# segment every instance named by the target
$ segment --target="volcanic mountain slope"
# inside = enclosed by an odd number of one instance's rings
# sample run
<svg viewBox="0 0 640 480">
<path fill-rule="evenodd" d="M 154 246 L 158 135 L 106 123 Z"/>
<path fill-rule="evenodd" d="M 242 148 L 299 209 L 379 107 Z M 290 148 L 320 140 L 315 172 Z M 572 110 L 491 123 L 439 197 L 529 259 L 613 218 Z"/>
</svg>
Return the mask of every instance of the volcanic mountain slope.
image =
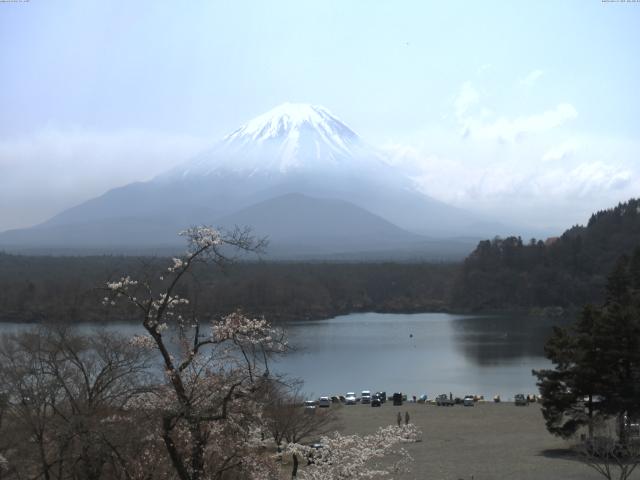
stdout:
<svg viewBox="0 0 640 480">
<path fill-rule="evenodd" d="M 221 225 L 251 225 L 255 232 L 267 236 L 279 255 L 286 251 L 293 255 L 316 254 L 343 252 L 360 252 L 401 248 L 411 245 L 418 247 L 424 238 L 401 229 L 380 217 L 369 212 L 351 203 L 340 200 L 315 198 L 299 194 L 286 194 L 248 207 L 220 220 Z"/>
<path fill-rule="evenodd" d="M 306 241 L 306 245 L 325 251 L 319 244 L 317 236 L 306 234 L 315 226 L 326 232 L 336 232 L 346 246 L 364 238 L 379 240 L 377 244 L 362 244 L 363 249 L 397 247 L 400 243 L 411 244 L 421 234 L 433 237 L 494 235 L 495 231 L 487 232 L 478 227 L 479 219 L 467 212 L 441 203 L 417 191 L 411 179 L 400 170 L 387 164 L 381 155 L 362 141 L 358 135 L 324 108 L 305 104 L 284 104 L 252 120 L 214 145 L 212 149 L 146 182 L 134 183 L 115 189 L 68 210 L 35 227 L 0 234 L 0 244 L 26 247 L 55 246 L 75 247 L 176 245 L 180 243 L 174 233 L 189 225 L 205 223 L 226 226 L 232 221 L 260 219 L 238 213 L 264 201 L 281 198 L 280 202 L 292 202 L 291 194 L 303 194 L 306 202 L 305 222 L 295 221 L 284 208 L 277 220 L 275 204 L 266 204 L 271 210 L 270 218 L 281 227 L 278 233 L 261 221 L 256 234 L 267 233 L 279 242 L 290 244 Z M 384 234 L 370 236 L 366 229 L 356 236 L 355 229 L 343 230 L 344 224 L 339 218 L 326 215 L 328 199 L 340 200 L 353 215 L 363 215 L 360 222 L 351 219 L 350 223 L 364 226 L 373 216 L 395 228 L 394 241 L 387 240 Z M 292 235 L 296 228 L 303 230 L 299 235 Z M 292 233 L 287 241 L 284 231 Z"/>
</svg>

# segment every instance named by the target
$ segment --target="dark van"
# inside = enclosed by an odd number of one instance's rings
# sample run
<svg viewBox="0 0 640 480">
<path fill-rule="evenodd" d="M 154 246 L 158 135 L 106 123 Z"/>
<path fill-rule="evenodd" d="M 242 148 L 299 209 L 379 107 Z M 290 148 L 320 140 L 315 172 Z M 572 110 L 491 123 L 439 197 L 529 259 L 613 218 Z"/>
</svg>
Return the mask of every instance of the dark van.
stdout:
<svg viewBox="0 0 640 480">
<path fill-rule="evenodd" d="M 393 397 L 393 405 L 396 406 L 401 406 L 403 403 L 403 398 L 402 393 L 394 393 L 392 399 Z"/>
</svg>

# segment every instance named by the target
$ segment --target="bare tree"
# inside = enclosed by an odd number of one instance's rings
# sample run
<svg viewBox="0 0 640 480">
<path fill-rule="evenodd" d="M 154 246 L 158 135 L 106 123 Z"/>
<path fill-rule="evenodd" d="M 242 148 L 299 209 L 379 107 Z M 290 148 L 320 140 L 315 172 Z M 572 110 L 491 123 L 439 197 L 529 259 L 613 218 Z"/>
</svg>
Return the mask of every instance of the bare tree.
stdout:
<svg viewBox="0 0 640 480">
<path fill-rule="evenodd" d="M 131 415 L 125 407 L 131 398 L 147 388 L 148 354 L 131 345 L 127 339 L 113 333 L 97 332 L 89 336 L 83 336 L 62 327 L 55 329 L 42 328 L 2 338 L 0 349 L 0 381 L 5 413 L 0 429 L 4 433 L 0 437 L 10 439 L 10 445 L 0 445 L 9 468 L 18 477 L 53 479 L 68 478 L 130 478 L 128 472 L 133 454 L 134 435 L 125 431 L 127 422 L 122 420 Z"/>
<path fill-rule="evenodd" d="M 301 391 L 301 382 L 293 382 L 291 386 L 280 383 L 275 384 L 270 388 L 266 398 L 267 402 L 265 406 L 264 413 L 266 427 L 280 452 L 283 442 L 292 443 L 298 443 L 310 440 L 337 428 L 337 419 L 335 407 L 310 410 L 304 410 L 304 397 Z"/>
<path fill-rule="evenodd" d="M 328 409 L 317 409 L 307 410 L 304 406 L 304 397 L 301 392 L 301 382 L 293 382 L 289 385 L 281 382 L 273 382 L 268 389 L 266 397 L 266 403 L 263 414 L 265 421 L 265 427 L 270 434 L 276 445 L 278 453 L 282 452 L 282 445 L 285 440 L 289 444 L 296 444 L 317 438 L 337 427 L 337 419 L 335 407 Z M 297 475 L 299 460 L 297 450 L 292 450 L 293 465 L 292 470 L 292 479 Z"/>
<path fill-rule="evenodd" d="M 609 422 L 598 426 L 599 434 L 585 440 L 576 447 L 579 459 L 585 464 L 597 472 L 607 480 L 625 480 L 629 479 L 640 463 L 640 439 L 630 439 L 624 443 L 620 442 L 616 433 Z"/>
</svg>

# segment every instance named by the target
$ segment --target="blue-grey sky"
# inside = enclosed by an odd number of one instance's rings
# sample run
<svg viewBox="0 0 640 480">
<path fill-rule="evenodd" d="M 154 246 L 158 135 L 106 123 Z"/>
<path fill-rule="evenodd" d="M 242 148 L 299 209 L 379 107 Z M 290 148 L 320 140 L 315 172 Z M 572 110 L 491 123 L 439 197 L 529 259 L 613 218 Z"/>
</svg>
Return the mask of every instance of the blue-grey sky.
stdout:
<svg viewBox="0 0 640 480">
<path fill-rule="evenodd" d="M 557 1 L 399 2 L 344 1 L 138 1 L 133 2 L 35 0 L 0 4 L 0 230 L 34 224 L 66 208 L 120 184 L 148 178 L 184 160 L 253 117 L 285 101 L 321 104 L 341 118 L 368 142 L 388 152 L 393 161 L 409 169 L 427 193 L 448 202 L 537 226 L 558 228 L 585 221 L 588 213 L 640 194 L 640 3 L 593 0 Z"/>
</svg>

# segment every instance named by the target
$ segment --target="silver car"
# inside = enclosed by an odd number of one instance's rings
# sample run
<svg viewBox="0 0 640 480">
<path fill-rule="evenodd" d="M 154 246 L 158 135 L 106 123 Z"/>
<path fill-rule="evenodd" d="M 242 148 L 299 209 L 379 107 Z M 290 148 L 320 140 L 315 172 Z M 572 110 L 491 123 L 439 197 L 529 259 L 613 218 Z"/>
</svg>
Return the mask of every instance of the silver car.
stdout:
<svg viewBox="0 0 640 480">
<path fill-rule="evenodd" d="M 357 401 L 356 395 L 355 392 L 347 392 L 347 394 L 345 396 L 345 404 L 348 405 L 355 405 Z"/>
</svg>

